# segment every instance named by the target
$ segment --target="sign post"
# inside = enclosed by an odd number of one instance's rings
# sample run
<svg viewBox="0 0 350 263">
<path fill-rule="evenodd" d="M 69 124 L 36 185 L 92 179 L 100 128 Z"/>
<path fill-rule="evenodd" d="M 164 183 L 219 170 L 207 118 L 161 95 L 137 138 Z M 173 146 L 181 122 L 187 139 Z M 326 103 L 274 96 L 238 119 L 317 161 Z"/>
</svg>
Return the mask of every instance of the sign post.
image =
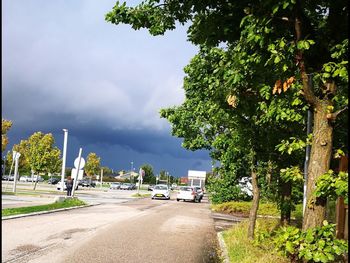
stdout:
<svg viewBox="0 0 350 263">
<path fill-rule="evenodd" d="M 18 163 L 19 157 L 22 155 L 18 152 L 14 151 L 13 153 L 13 157 L 15 161 L 15 165 L 14 178 L 13 190 L 14 194 L 16 192 L 16 188 L 18 173 Z"/>
<path fill-rule="evenodd" d="M 79 170 L 83 168 L 85 164 L 85 160 L 81 157 L 82 152 L 82 148 L 80 148 L 79 151 L 78 158 L 75 159 L 74 163 L 75 169 L 76 167 L 76 172 L 74 173 L 74 177 L 72 193 L 72 197 L 74 197 L 75 190 L 77 182 L 78 176 L 83 170 Z"/>
</svg>

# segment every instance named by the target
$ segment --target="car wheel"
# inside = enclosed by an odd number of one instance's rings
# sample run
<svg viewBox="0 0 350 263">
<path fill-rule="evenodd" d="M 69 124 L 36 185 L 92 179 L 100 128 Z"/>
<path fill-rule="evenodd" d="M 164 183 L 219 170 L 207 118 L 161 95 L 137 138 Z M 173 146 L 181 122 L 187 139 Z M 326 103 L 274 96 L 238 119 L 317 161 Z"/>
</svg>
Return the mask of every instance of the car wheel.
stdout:
<svg viewBox="0 0 350 263">
<path fill-rule="evenodd" d="M 179 199 L 177 199 L 177 202 L 179 202 Z"/>
</svg>

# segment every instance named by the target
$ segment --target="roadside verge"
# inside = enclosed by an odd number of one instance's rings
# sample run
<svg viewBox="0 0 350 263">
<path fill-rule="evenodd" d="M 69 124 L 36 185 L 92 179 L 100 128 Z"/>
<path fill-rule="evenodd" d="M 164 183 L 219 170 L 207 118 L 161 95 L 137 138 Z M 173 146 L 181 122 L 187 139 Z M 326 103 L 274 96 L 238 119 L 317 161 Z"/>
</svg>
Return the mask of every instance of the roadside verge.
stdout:
<svg viewBox="0 0 350 263">
<path fill-rule="evenodd" d="M 39 215 L 44 214 L 52 213 L 69 210 L 75 209 L 88 207 L 93 206 L 100 205 L 100 203 L 93 203 L 91 204 L 84 205 L 82 206 L 78 206 L 63 208 L 55 209 L 47 211 L 33 212 L 35 213 L 21 214 L 17 215 L 7 216 L 2 217 L 2 220 L 14 219 L 24 217 Z"/>
</svg>

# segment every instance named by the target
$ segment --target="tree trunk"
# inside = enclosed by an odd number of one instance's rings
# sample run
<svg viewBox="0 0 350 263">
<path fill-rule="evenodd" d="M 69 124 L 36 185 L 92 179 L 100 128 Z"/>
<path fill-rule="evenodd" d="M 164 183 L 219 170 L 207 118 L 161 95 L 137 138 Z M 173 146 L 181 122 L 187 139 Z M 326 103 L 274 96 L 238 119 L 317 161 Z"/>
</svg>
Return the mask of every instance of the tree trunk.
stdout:
<svg viewBox="0 0 350 263">
<path fill-rule="evenodd" d="M 325 219 L 326 205 L 326 198 L 316 198 L 314 195 L 315 185 L 318 178 L 329 170 L 332 153 L 333 133 L 333 128 L 327 117 L 327 106 L 330 106 L 330 100 L 318 100 L 314 108 L 314 118 L 313 135 L 307 179 L 307 187 L 306 191 L 307 199 L 303 221 L 303 230 L 322 225 L 323 220 Z"/>
<path fill-rule="evenodd" d="M 252 205 L 249 216 L 249 217 L 248 238 L 253 239 L 254 237 L 254 233 L 257 215 L 258 208 L 259 206 L 260 192 L 258 186 L 257 174 L 255 170 L 252 170 L 251 173 L 252 178 L 252 182 L 253 198 Z"/>
<path fill-rule="evenodd" d="M 291 198 L 292 186 L 291 182 L 282 182 L 281 187 L 282 191 L 281 196 L 281 225 L 288 225 L 290 224 L 291 216 Z"/>
</svg>

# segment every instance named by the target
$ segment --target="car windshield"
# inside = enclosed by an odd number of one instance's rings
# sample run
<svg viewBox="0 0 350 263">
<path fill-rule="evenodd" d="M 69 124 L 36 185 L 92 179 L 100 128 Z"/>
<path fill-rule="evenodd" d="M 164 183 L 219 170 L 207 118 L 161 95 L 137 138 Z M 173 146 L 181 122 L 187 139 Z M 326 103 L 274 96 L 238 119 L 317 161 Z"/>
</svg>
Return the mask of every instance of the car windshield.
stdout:
<svg viewBox="0 0 350 263">
<path fill-rule="evenodd" d="M 182 187 L 181 186 L 180 191 L 192 191 L 192 188 L 190 187 Z"/>
<path fill-rule="evenodd" d="M 159 190 L 167 190 L 168 189 L 167 186 L 165 186 L 157 185 L 157 187 L 156 185 L 154 189 Z"/>
</svg>

